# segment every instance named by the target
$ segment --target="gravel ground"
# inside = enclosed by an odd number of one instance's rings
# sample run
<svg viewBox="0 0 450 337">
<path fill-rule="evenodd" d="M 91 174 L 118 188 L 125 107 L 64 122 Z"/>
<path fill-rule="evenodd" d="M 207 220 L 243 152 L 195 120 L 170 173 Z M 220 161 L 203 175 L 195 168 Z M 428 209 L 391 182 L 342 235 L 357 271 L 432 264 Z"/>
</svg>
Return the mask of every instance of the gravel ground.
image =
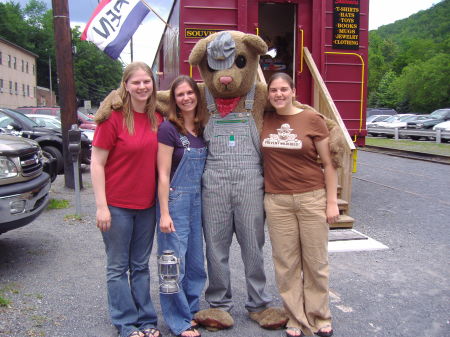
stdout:
<svg viewBox="0 0 450 337">
<path fill-rule="evenodd" d="M 356 220 L 355 229 L 389 246 L 388 250 L 330 254 L 331 276 L 331 308 L 334 318 L 335 337 L 371 337 L 410 336 L 441 337 L 450 335 L 450 278 L 449 257 L 450 179 L 450 166 L 399 158 L 373 153 L 359 152 L 358 172 L 353 177 L 353 199 L 350 213 Z M 73 191 L 63 187 L 63 177 L 59 176 L 52 187 L 52 198 L 69 200 L 71 205 L 68 209 L 47 210 L 31 224 L 0 236 L 0 297 L 9 301 L 7 306 L 0 306 L 0 337 L 92 337 L 116 337 L 117 333 L 109 320 L 106 301 L 105 278 L 105 256 L 101 236 L 94 224 L 95 204 L 88 172 L 83 174 L 84 189 L 82 193 L 82 220 L 69 219 L 75 212 Z M 223 337 L 227 336 L 260 337 L 284 336 L 284 331 L 268 331 L 260 329 L 254 322 L 250 321 L 244 308 L 245 295 L 245 282 L 239 249 L 234 241 L 231 256 L 233 295 L 236 303 L 232 313 L 235 320 L 235 327 L 229 331 L 211 332 L 202 329 L 202 336 Z M 276 289 L 271 261 L 269 239 L 264 249 L 269 291 L 275 297 L 274 305 L 280 305 Z M 152 296 L 156 309 L 160 314 L 157 284 L 152 282 Z M 150 263 L 152 280 L 156 280 L 156 256 L 152 255 Z M 158 324 L 164 336 L 171 336 L 161 316 Z M 201 308 L 207 308 L 206 304 L 202 299 Z"/>
</svg>

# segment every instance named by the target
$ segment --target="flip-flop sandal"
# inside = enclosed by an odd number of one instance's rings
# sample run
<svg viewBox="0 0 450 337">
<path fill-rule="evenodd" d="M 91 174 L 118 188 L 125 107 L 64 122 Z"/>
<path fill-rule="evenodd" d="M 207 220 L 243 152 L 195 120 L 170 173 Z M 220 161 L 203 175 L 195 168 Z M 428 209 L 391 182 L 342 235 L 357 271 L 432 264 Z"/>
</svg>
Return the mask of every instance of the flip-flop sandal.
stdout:
<svg viewBox="0 0 450 337">
<path fill-rule="evenodd" d="M 181 334 L 177 335 L 177 337 L 201 337 L 201 333 L 199 331 L 192 327 L 191 327 L 187 329 L 182 332 Z M 186 336 L 182 334 L 185 332 L 186 332 L 189 331 L 197 332 L 197 335 L 195 336 Z"/>
<path fill-rule="evenodd" d="M 300 328 L 294 327 L 287 327 L 285 333 L 286 331 L 286 337 L 303 337 L 304 335 Z M 291 330 L 295 332 L 297 334 L 295 335 L 294 335 L 288 332 L 288 330 Z"/>
<path fill-rule="evenodd" d="M 323 331 L 320 331 L 325 328 L 332 328 L 330 327 L 332 326 L 328 325 L 326 326 L 325 326 L 321 328 L 315 333 L 317 336 L 324 337 L 331 337 L 333 334 L 333 329 L 327 332 Z"/>
<path fill-rule="evenodd" d="M 140 331 L 144 334 L 144 337 L 162 337 L 162 335 L 160 331 L 158 329 L 154 328 L 147 328 Z M 157 333 L 159 334 L 156 334 Z"/>
<path fill-rule="evenodd" d="M 142 337 L 142 333 L 139 331 L 134 331 L 127 336 L 129 337 Z"/>
</svg>

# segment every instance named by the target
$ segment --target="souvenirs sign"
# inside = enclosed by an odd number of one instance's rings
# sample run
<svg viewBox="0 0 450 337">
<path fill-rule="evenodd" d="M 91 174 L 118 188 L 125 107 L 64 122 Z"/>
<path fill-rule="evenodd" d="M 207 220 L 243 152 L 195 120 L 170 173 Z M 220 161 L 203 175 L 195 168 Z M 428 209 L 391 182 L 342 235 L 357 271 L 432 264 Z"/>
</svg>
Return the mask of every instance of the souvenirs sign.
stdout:
<svg viewBox="0 0 450 337">
<path fill-rule="evenodd" d="M 212 34 L 218 32 L 223 30 L 221 29 L 208 29 L 190 28 L 186 28 L 185 31 L 185 38 L 204 38 Z"/>
<path fill-rule="evenodd" d="M 336 49 L 359 49 L 359 37 L 360 15 L 360 0 L 334 0 L 334 7 L 333 34 L 332 47 Z"/>
</svg>

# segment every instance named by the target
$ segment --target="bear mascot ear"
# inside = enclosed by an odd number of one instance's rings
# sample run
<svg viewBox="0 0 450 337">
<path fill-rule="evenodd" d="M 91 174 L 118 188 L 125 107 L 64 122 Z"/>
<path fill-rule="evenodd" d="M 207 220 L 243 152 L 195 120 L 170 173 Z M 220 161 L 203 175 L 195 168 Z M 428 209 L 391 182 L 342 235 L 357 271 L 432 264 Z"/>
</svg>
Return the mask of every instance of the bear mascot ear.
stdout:
<svg viewBox="0 0 450 337">
<path fill-rule="evenodd" d="M 198 66 L 200 63 L 202 59 L 206 54 L 206 52 L 207 44 L 206 39 L 201 39 L 196 43 L 189 56 L 189 64 L 193 66 Z"/>
<path fill-rule="evenodd" d="M 243 41 L 246 46 L 254 50 L 258 55 L 262 55 L 266 53 L 267 53 L 268 49 L 267 45 L 264 41 L 263 39 L 256 35 L 251 34 L 247 34 L 243 37 Z"/>
</svg>

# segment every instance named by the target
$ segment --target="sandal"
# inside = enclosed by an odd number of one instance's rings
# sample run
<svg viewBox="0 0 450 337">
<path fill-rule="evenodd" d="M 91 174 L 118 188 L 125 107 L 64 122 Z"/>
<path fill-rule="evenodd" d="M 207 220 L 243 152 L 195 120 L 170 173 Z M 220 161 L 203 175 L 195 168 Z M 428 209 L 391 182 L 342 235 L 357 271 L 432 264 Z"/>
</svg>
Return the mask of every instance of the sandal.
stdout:
<svg viewBox="0 0 450 337">
<path fill-rule="evenodd" d="M 177 337 L 201 337 L 201 333 L 199 331 L 192 327 L 191 327 L 187 329 L 182 332 L 181 334 L 177 335 Z M 190 336 L 184 335 L 182 334 L 186 332 L 194 332 L 197 334 L 194 336 Z"/>
<path fill-rule="evenodd" d="M 330 327 L 332 326 L 328 325 L 326 326 L 325 326 L 321 328 L 315 333 L 317 336 L 324 337 L 331 337 L 333 334 L 333 329 L 330 329 L 332 330 L 326 332 L 324 331 L 321 330 L 327 328 L 332 328 Z"/>
<path fill-rule="evenodd" d="M 294 327 L 287 327 L 285 333 L 286 331 L 286 337 L 303 337 L 304 335 L 300 328 Z M 288 332 L 288 330 L 294 331 L 296 334 L 294 335 Z"/>
<path fill-rule="evenodd" d="M 194 319 L 192 319 L 191 322 L 191 328 L 195 329 L 199 328 L 199 323 Z"/>
<path fill-rule="evenodd" d="M 162 336 L 161 332 L 158 329 L 154 328 L 147 328 L 140 331 L 144 334 L 144 337 L 162 337 Z"/>
<path fill-rule="evenodd" d="M 134 331 L 127 336 L 129 337 L 143 337 L 142 332 L 138 331 Z"/>
</svg>

